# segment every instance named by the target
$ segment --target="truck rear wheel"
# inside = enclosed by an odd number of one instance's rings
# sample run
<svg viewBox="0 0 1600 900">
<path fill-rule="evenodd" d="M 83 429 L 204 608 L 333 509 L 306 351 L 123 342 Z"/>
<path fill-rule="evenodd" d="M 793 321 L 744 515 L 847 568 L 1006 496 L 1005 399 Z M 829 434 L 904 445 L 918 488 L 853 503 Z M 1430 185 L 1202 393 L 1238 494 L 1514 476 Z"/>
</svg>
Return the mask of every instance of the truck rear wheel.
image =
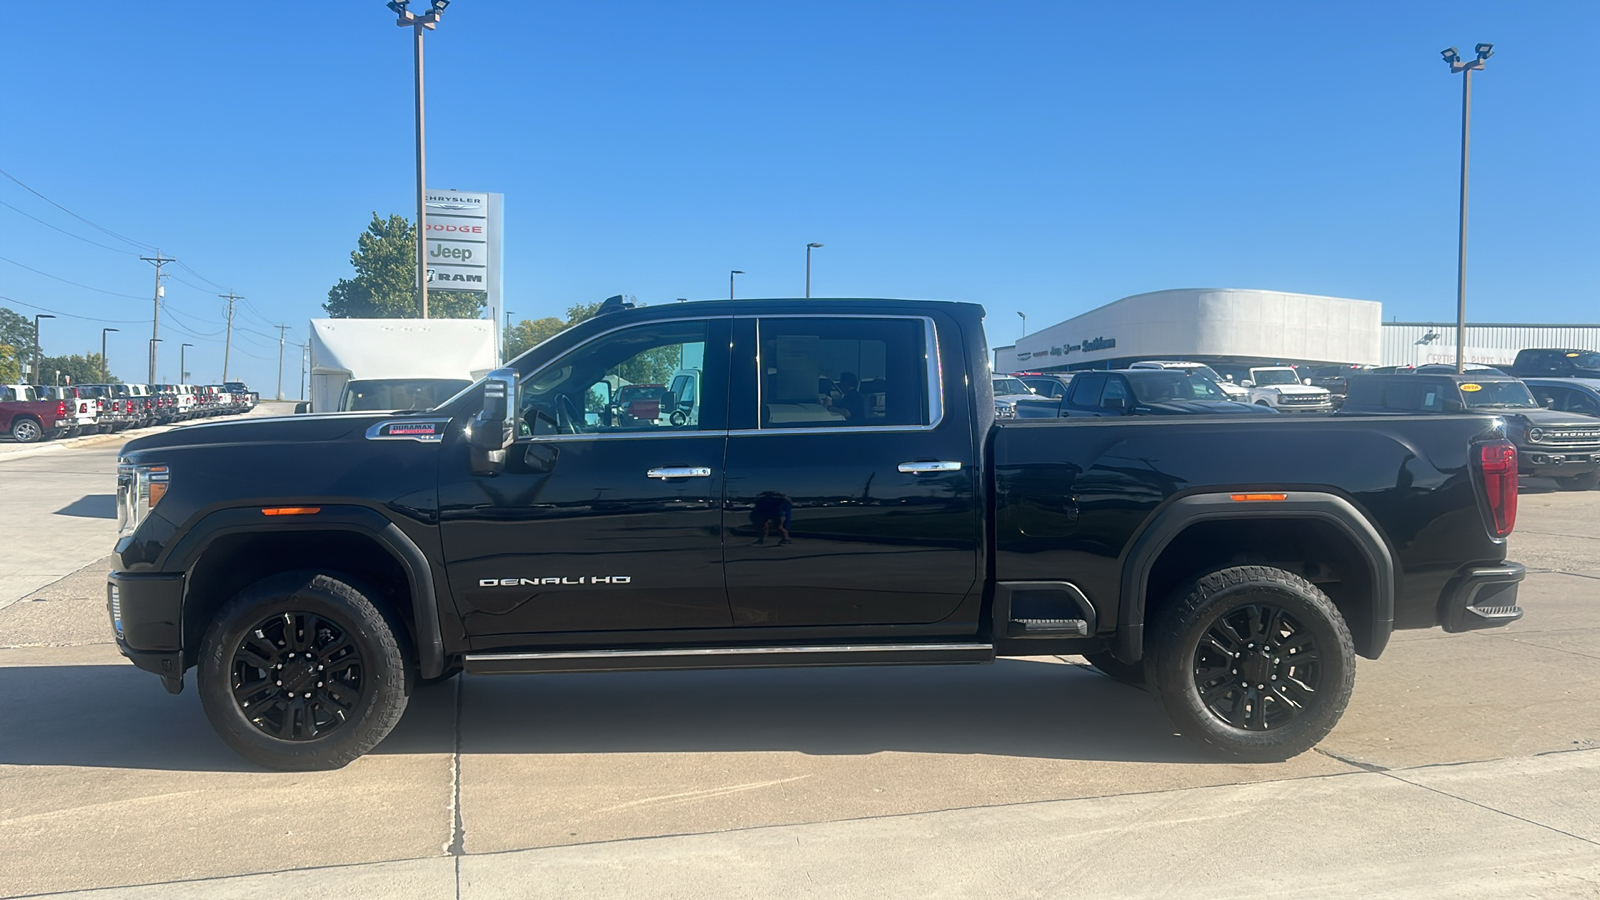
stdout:
<svg viewBox="0 0 1600 900">
<path fill-rule="evenodd" d="M 39 441 L 43 436 L 43 431 L 39 423 L 34 419 L 23 417 L 18 417 L 13 422 L 11 432 L 15 440 L 19 443 L 31 443 Z"/>
<path fill-rule="evenodd" d="M 296 771 L 338 769 L 375 747 L 397 724 L 407 705 L 406 659 L 396 639 L 396 630 L 366 596 L 349 584 L 322 573 L 296 572 L 269 577 L 244 590 L 224 606 L 205 635 L 198 670 L 199 692 L 208 718 L 222 739 L 241 756 L 269 769 Z"/>
<path fill-rule="evenodd" d="M 1329 598 L 1308 581 L 1278 568 L 1242 565 L 1213 572 L 1188 583 L 1158 615 L 1153 636 L 1155 686 L 1164 706 L 1180 733 L 1225 756 L 1252 762 L 1282 761 L 1312 748 L 1335 727 L 1353 692 L 1355 668 L 1353 639 L 1342 617 Z"/>
</svg>

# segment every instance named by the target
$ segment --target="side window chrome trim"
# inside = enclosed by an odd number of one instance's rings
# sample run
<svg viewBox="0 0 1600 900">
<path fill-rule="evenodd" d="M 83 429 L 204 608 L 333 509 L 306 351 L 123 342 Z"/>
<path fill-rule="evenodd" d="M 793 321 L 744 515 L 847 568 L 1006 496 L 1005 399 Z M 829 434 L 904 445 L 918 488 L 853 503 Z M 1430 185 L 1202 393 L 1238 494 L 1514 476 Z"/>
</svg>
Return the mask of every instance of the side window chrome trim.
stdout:
<svg viewBox="0 0 1600 900">
<path fill-rule="evenodd" d="M 758 415 L 763 402 L 764 368 L 761 359 L 761 319 L 857 319 L 919 321 L 923 324 L 925 366 L 927 379 L 928 423 L 923 425 L 857 426 L 821 425 L 808 427 L 739 429 L 730 431 L 729 435 L 782 434 L 818 434 L 929 431 L 936 429 L 944 418 L 942 362 L 936 321 L 929 315 L 878 314 L 796 313 L 768 314 L 738 314 L 734 318 L 756 320 L 757 408 Z"/>
</svg>

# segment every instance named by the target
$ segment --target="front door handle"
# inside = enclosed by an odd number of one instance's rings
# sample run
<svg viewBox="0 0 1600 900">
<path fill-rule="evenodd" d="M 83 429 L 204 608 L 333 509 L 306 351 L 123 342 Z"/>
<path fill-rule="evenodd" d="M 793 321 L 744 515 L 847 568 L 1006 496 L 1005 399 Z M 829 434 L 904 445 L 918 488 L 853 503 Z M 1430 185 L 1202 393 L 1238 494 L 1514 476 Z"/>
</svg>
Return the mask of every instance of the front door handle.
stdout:
<svg viewBox="0 0 1600 900">
<path fill-rule="evenodd" d="M 670 479 L 700 477 L 709 477 L 712 473 L 711 467 L 687 466 L 670 466 L 652 468 L 647 471 L 647 477 L 655 479 Z"/>
<path fill-rule="evenodd" d="M 962 469 L 963 463 L 956 461 L 915 461 L 898 464 L 898 472 L 909 474 L 927 474 L 958 471 Z"/>
</svg>

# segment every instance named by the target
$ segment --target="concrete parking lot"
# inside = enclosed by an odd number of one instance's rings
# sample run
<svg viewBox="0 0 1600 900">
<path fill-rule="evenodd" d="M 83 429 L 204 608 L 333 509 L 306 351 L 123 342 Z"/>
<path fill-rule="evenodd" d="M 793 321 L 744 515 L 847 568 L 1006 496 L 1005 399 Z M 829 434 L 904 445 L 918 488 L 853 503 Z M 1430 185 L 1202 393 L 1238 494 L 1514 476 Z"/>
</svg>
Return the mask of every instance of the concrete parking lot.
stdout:
<svg viewBox="0 0 1600 900">
<path fill-rule="evenodd" d="M 1381 661 L 1361 661 L 1354 700 L 1342 723 L 1316 751 L 1275 766 L 1215 763 L 1173 733 L 1152 696 L 1109 680 L 1070 656 L 1005 661 L 993 666 L 469 678 L 418 691 L 400 728 L 372 754 L 335 773 L 285 774 L 256 770 L 228 751 L 207 726 L 192 684 L 176 698 L 116 654 L 103 608 L 104 556 L 116 528 L 101 497 L 112 493 L 115 446 L 74 448 L 0 462 L 0 536 L 9 559 L 59 548 L 78 570 L 63 578 L 34 565 L 0 597 L 0 895 L 275 897 L 317 893 L 362 897 L 1218 896 L 1600 896 L 1600 491 L 1574 495 L 1527 483 L 1511 555 L 1532 569 L 1521 596 L 1528 617 L 1505 630 L 1450 636 L 1436 631 L 1399 633 Z"/>
</svg>

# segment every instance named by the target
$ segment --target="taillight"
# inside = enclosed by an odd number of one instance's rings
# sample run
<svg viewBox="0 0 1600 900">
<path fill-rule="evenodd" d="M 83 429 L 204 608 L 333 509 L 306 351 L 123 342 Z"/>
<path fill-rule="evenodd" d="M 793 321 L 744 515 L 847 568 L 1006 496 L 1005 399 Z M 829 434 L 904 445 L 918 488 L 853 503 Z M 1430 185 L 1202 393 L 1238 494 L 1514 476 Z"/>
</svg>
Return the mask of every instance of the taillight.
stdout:
<svg viewBox="0 0 1600 900">
<path fill-rule="evenodd" d="M 1479 465 L 1489 510 L 1491 530 L 1496 538 L 1504 538 L 1512 532 L 1516 520 L 1518 497 L 1518 467 L 1516 447 L 1508 440 L 1503 439 L 1479 445 Z"/>
<path fill-rule="evenodd" d="M 58 401 L 58 406 L 56 414 L 57 418 L 66 418 L 68 415 L 67 404 L 63 401 Z"/>
</svg>

